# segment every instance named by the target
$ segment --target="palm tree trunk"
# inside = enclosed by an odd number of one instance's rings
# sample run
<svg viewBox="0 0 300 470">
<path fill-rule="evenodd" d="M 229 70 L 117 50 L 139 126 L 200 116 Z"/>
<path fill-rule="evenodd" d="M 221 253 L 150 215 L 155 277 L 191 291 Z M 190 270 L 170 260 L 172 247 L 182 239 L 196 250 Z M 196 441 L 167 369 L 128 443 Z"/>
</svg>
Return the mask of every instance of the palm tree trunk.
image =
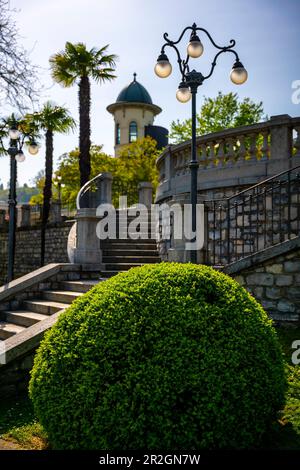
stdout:
<svg viewBox="0 0 300 470">
<path fill-rule="evenodd" d="M 53 162 L 53 131 L 47 129 L 46 134 L 46 147 L 45 170 L 45 182 L 43 192 L 43 207 L 42 216 L 41 239 L 41 266 L 43 266 L 45 261 L 45 241 L 46 229 L 50 211 L 50 206 L 52 194 L 52 184 Z"/>
<path fill-rule="evenodd" d="M 79 122 L 80 126 L 79 133 L 79 160 L 80 178 L 80 182 L 81 188 L 90 178 L 91 165 L 90 162 L 90 148 L 91 144 L 90 137 L 91 132 L 90 127 L 90 109 L 91 103 L 90 88 L 90 84 L 89 77 L 85 76 L 80 78 L 79 89 Z"/>
</svg>

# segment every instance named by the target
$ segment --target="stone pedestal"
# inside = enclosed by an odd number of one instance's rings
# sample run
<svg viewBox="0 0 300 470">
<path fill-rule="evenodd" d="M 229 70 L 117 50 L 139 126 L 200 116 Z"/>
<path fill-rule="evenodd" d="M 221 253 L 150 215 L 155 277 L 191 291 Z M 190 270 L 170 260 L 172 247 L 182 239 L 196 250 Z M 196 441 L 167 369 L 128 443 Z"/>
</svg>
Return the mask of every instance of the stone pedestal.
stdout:
<svg viewBox="0 0 300 470">
<path fill-rule="evenodd" d="M 100 247 L 100 241 L 97 236 L 96 231 L 97 225 L 100 219 L 96 215 L 96 208 L 82 208 L 84 209 L 79 209 L 76 215 L 76 246 L 74 250 L 74 263 L 89 265 L 102 264 L 102 255 Z"/>
<path fill-rule="evenodd" d="M 145 205 L 145 206 L 150 208 L 153 200 L 153 187 L 152 183 L 148 182 L 142 182 L 138 184 L 139 198 L 139 203 Z"/>
<path fill-rule="evenodd" d="M 291 117 L 285 114 L 281 115 L 271 116 L 270 121 L 271 126 L 270 141 L 270 153 L 271 157 L 267 166 L 267 176 L 273 176 L 278 173 L 285 171 L 292 167 L 293 128 Z"/>
<path fill-rule="evenodd" d="M 29 204 L 23 204 L 21 207 L 21 227 L 29 227 L 31 223 L 31 208 Z"/>
<path fill-rule="evenodd" d="M 53 223 L 57 223 L 61 222 L 62 218 L 61 217 L 61 203 L 58 201 L 54 201 L 51 203 L 50 210 L 50 222 Z"/>
</svg>

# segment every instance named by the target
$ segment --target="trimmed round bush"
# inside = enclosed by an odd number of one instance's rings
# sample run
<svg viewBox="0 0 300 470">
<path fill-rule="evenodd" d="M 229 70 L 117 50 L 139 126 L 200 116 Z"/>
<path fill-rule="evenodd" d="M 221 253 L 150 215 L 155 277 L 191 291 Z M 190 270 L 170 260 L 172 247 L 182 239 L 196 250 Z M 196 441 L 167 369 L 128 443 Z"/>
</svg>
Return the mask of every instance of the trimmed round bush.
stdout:
<svg viewBox="0 0 300 470">
<path fill-rule="evenodd" d="M 246 290 L 228 276 L 208 267 L 189 264 L 163 263 L 132 269 L 101 283 L 73 303 L 46 335 L 36 355 L 30 385 L 30 394 L 38 417 L 47 432 L 53 449 L 132 449 L 190 450 L 202 448 L 247 448 L 257 445 L 274 420 L 284 400 L 285 380 L 282 356 L 274 329 L 264 310 Z"/>
</svg>

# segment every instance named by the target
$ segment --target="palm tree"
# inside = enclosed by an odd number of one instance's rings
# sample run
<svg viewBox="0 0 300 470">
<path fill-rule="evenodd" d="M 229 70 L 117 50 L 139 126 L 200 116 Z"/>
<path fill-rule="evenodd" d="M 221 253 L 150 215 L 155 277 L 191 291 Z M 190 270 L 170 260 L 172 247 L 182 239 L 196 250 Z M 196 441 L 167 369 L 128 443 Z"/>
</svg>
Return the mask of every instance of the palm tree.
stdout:
<svg viewBox="0 0 300 470">
<path fill-rule="evenodd" d="M 90 136 L 91 132 L 90 125 L 90 110 L 91 102 L 90 77 L 94 79 L 97 83 L 102 83 L 113 80 L 116 76 L 114 76 L 116 55 L 112 54 L 108 56 L 107 52 L 108 44 L 100 49 L 93 48 L 88 50 L 85 44 L 81 43 L 74 44 L 66 42 L 64 51 L 59 52 L 50 57 L 50 63 L 53 79 L 58 83 L 65 87 L 72 87 L 76 82 L 79 86 L 79 159 L 80 181 L 81 187 L 89 180 L 91 167 L 90 160 L 90 149 L 91 143 Z"/>
<path fill-rule="evenodd" d="M 49 216 L 52 193 L 53 156 L 53 139 L 54 133 L 67 133 L 75 128 L 75 120 L 70 116 L 69 111 L 65 108 L 48 101 L 44 105 L 40 111 L 28 116 L 27 118 L 37 125 L 45 134 L 45 144 L 46 148 L 45 161 L 45 182 L 43 190 L 43 205 L 42 216 L 41 239 L 41 266 L 44 266 L 45 252 L 45 240 L 46 228 Z"/>
</svg>

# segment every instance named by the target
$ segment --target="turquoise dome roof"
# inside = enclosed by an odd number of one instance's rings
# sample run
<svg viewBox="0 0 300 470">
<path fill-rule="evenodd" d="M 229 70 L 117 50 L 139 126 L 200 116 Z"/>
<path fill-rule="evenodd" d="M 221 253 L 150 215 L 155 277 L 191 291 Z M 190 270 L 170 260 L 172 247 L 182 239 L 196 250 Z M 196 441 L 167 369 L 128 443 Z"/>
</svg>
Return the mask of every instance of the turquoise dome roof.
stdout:
<svg viewBox="0 0 300 470">
<path fill-rule="evenodd" d="M 128 85 L 122 89 L 117 98 L 116 103 L 121 102 L 131 102 L 140 103 L 153 104 L 152 101 L 151 97 L 148 92 L 140 83 L 136 81 L 136 75 L 134 72 L 134 80 Z"/>
</svg>

